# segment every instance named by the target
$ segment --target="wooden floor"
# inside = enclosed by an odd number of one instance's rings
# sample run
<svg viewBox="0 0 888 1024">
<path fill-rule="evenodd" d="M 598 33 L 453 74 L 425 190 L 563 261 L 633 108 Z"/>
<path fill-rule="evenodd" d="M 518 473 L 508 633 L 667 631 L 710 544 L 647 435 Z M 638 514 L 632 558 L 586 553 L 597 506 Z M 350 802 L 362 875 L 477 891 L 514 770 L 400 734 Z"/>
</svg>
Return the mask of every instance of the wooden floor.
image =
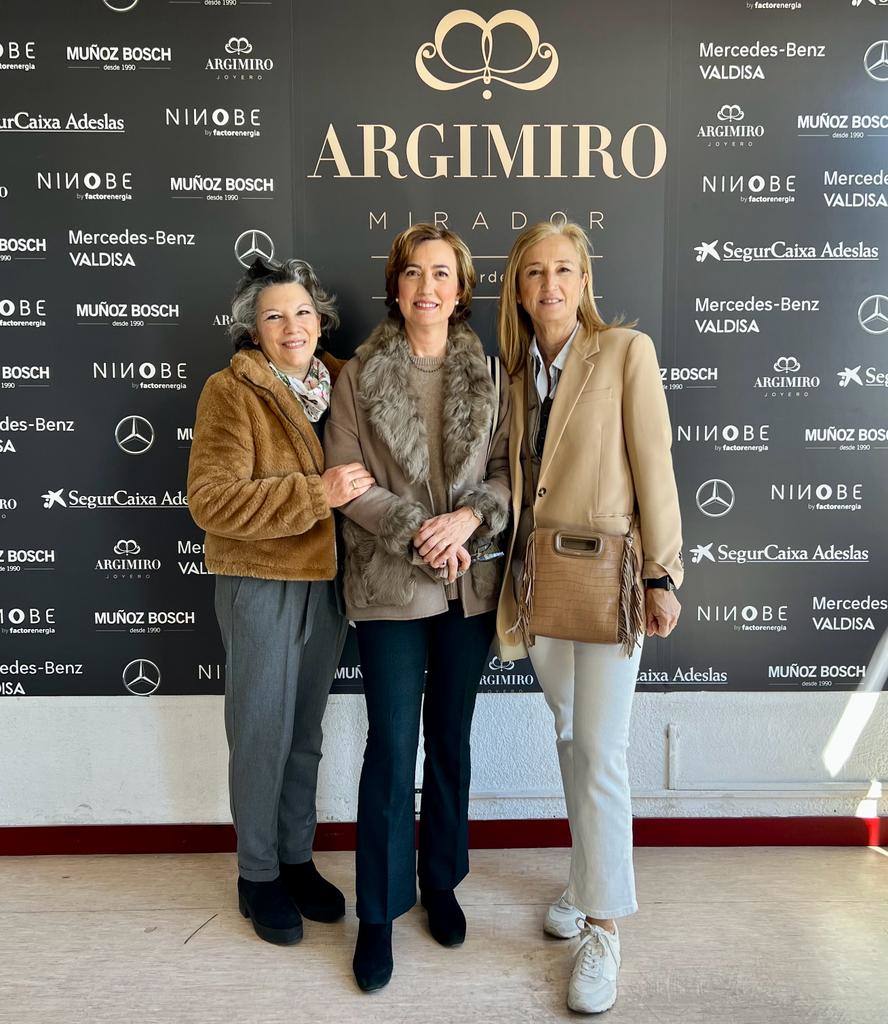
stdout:
<svg viewBox="0 0 888 1024">
<path fill-rule="evenodd" d="M 427 934 L 424 914 L 418 907 L 395 923 L 395 975 L 386 990 L 366 996 L 355 988 L 350 967 L 355 930 L 352 854 L 318 854 L 317 863 L 346 893 L 350 909 L 344 922 L 332 926 L 307 922 L 302 944 L 284 949 L 261 942 L 236 909 L 234 860 L 231 855 L 0 858 L 0 1021 L 41 1024 L 88 1022 L 291 1024 L 326 1021 L 443 1024 L 517 1024 L 580 1019 L 564 1007 L 572 943 L 549 939 L 540 930 L 546 902 L 560 894 L 569 858 L 564 850 L 474 851 L 471 874 L 458 891 L 470 928 L 463 948 L 441 949 Z M 622 925 L 623 966 L 619 998 L 607 1021 L 652 1024 L 882 1024 L 888 1021 L 888 853 L 876 848 L 642 848 L 635 851 L 640 911 Z"/>
</svg>

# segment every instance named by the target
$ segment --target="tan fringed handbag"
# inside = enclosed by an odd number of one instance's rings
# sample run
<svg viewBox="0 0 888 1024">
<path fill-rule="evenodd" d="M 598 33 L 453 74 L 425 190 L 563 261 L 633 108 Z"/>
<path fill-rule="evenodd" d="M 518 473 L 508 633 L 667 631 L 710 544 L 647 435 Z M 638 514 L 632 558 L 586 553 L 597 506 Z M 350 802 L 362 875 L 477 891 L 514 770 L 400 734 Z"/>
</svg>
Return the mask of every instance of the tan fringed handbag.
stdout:
<svg viewBox="0 0 888 1024">
<path fill-rule="evenodd" d="M 527 646 L 531 646 L 537 635 L 586 643 L 621 644 L 626 657 L 631 655 L 645 627 L 643 590 L 637 575 L 632 530 L 621 536 L 537 527 L 528 537 L 516 628 L 520 630 Z"/>
</svg>

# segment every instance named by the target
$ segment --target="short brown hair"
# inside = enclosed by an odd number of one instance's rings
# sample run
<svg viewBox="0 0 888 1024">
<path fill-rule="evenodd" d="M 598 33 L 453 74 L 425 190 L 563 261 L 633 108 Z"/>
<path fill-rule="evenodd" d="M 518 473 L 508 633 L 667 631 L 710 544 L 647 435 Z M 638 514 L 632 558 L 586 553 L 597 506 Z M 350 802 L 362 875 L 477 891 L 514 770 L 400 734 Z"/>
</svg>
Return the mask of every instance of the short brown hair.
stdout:
<svg viewBox="0 0 888 1024">
<path fill-rule="evenodd" d="M 460 237 L 442 226 L 421 222 L 408 227 L 394 238 L 385 268 L 386 304 L 391 318 L 402 324 L 404 319 L 397 302 L 399 276 L 410 262 L 417 246 L 426 241 L 440 240 L 450 245 L 455 254 L 459 289 L 456 305 L 450 319 L 453 324 L 469 318 L 472 294 L 476 279 L 470 250 Z"/>
</svg>

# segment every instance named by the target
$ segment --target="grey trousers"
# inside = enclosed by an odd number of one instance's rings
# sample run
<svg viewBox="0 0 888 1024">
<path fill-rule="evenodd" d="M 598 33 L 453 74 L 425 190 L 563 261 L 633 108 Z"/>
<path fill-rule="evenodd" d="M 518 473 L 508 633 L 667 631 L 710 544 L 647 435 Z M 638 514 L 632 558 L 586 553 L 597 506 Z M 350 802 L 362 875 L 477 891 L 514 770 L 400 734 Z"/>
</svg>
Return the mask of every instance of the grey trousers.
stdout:
<svg viewBox="0 0 888 1024">
<path fill-rule="evenodd" d="M 347 621 L 337 605 L 334 582 L 283 581 L 216 575 L 215 608 L 226 652 L 225 723 L 229 749 L 229 782 L 231 810 L 237 836 L 239 875 L 251 881 L 273 880 L 279 873 L 279 861 L 299 864 L 310 859 L 316 824 L 316 793 L 318 768 L 322 753 L 322 718 L 347 631 Z"/>
</svg>

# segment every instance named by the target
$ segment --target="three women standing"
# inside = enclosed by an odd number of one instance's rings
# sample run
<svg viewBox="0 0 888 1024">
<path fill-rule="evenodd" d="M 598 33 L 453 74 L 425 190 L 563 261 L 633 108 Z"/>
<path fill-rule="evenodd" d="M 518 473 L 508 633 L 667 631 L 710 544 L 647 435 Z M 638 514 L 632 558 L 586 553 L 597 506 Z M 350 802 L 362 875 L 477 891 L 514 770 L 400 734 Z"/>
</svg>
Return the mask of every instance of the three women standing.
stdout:
<svg viewBox="0 0 888 1024">
<path fill-rule="evenodd" d="M 573 845 L 568 887 L 546 915 L 545 930 L 560 937 L 580 936 L 567 1001 L 574 1010 L 600 1013 L 615 1002 L 621 952 L 615 920 L 636 911 L 627 756 L 629 720 L 644 634 L 668 636 L 681 612 L 673 591 L 682 581 L 680 514 L 671 460 L 671 429 L 653 343 L 645 334 L 603 322 L 595 306 L 587 239 L 576 225 L 537 224 L 518 237 L 506 264 L 498 321 L 501 354 L 512 385 L 496 390 L 499 374 L 466 324 L 475 277 L 469 253 L 461 239 L 439 226 L 418 223 L 395 238 L 386 266 L 387 316 L 339 374 L 324 438 L 328 470 L 318 441 L 339 363 L 313 357 L 321 328 L 335 322 L 335 310 L 308 265 L 294 259 L 278 270 L 259 265 L 242 281 L 233 306 L 237 352 L 229 369 L 210 378 L 199 403 L 189 477 L 189 505 L 207 534 L 206 564 L 217 575 L 217 611 L 227 651 L 226 719 L 231 755 L 232 809 L 238 833 L 241 909 L 270 941 L 295 941 L 301 933 L 299 913 L 330 921 L 345 912 L 341 894 L 316 874 L 310 859 L 321 718 L 346 627 L 329 582 L 336 570 L 332 507 L 344 513 L 346 611 L 357 627 L 369 727 L 359 791 L 356 874 L 359 933 L 352 967 L 365 991 L 385 986 L 392 974 L 392 921 L 415 904 L 414 774 L 421 717 L 425 740 L 418 873 L 432 936 L 448 947 L 464 941 L 466 923 L 453 890 L 468 872 L 467 833 L 471 725 L 476 689 L 496 626 L 503 658 L 530 657 L 552 712 Z M 625 541 L 618 600 L 620 643 L 530 634 L 536 570 L 535 533 L 553 530 L 594 545 L 614 536 Z M 506 558 L 496 540 L 512 525 Z"/>
<path fill-rule="evenodd" d="M 680 511 L 671 459 L 671 429 L 654 346 L 648 335 L 604 323 L 595 305 L 586 235 L 576 225 L 541 223 L 525 230 L 514 244 L 505 268 L 498 323 L 502 359 L 512 379 L 512 428 L 510 442 L 513 526 L 510 553 L 512 570 L 504 582 L 498 613 L 498 631 L 503 657 L 516 658 L 528 653 L 555 720 L 556 740 L 573 843 L 569 879 L 564 894 L 548 911 L 544 930 L 558 937 L 582 936 L 570 979 L 568 1006 L 582 1012 L 600 1012 L 614 1005 L 621 948 L 615 920 L 637 910 L 632 861 L 632 819 L 626 755 L 631 707 L 641 653 L 642 634 L 668 636 L 681 610 L 672 591 L 682 582 Z M 629 566 L 626 594 L 604 594 L 605 599 L 635 604 L 621 609 L 622 643 L 591 643 L 526 634 L 528 592 L 533 588 L 532 537 L 535 530 L 563 531 L 581 543 L 624 537 L 636 563 Z M 593 585 L 596 559 L 588 558 L 588 586 Z"/>
</svg>

